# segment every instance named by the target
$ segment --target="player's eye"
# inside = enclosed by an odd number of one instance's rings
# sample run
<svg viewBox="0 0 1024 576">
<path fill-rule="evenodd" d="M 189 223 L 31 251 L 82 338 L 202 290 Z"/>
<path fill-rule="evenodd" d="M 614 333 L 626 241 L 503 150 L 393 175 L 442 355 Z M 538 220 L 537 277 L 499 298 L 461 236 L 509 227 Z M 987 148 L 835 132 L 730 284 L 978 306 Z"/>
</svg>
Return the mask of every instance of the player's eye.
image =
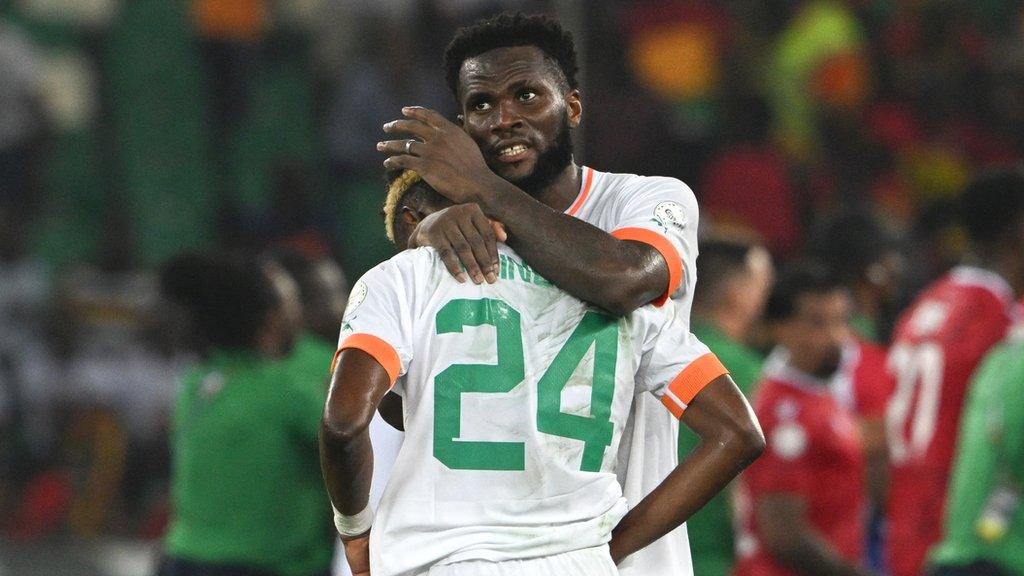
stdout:
<svg viewBox="0 0 1024 576">
<path fill-rule="evenodd" d="M 485 100 L 479 100 L 471 104 L 471 110 L 479 112 L 486 111 L 491 109 L 491 103 Z"/>
<path fill-rule="evenodd" d="M 531 90 L 525 90 L 519 93 L 518 98 L 520 101 L 527 102 L 532 100 L 537 97 L 537 93 Z"/>
</svg>

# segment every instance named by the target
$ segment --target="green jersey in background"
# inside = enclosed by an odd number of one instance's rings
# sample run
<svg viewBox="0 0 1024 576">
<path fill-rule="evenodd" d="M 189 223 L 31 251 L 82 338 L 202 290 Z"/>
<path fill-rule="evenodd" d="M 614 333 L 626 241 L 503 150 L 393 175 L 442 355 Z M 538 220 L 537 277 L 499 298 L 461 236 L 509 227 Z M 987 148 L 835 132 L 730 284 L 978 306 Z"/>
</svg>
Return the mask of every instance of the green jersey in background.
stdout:
<svg viewBox="0 0 1024 576">
<path fill-rule="evenodd" d="M 326 394 L 323 384 L 329 366 L 320 366 L 321 379 L 311 383 L 292 367 L 291 361 L 273 362 L 250 353 L 221 351 L 188 374 L 181 385 L 173 416 L 172 521 L 166 539 L 166 553 L 172 557 L 201 562 L 248 565 L 286 576 L 307 576 L 324 572 L 330 567 L 335 533 L 319 467 L 317 437 Z"/>
<path fill-rule="evenodd" d="M 932 552 L 931 561 L 933 565 L 954 566 L 968 565 L 978 561 L 988 561 L 1015 575 L 1024 576 L 1024 508 L 1021 489 L 1024 484 L 1024 331 L 1019 330 L 989 354 L 975 376 L 963 414 L 953 472 L 947 500 L 943 540 Z"/>
<path fill-rule="evenodd" d="M 687 521 L 687 530 L 695 576 L 726 576 L 731 572 L 734 561 L 734 538 L 728 490 L 723 490 Z M 693 334 L 713 352 L 730 372 L 731 376 L 746 397 L 750 397 L 761 370 L 763 359 L 761 355 L 741 343 L 733 341 L 710 324 L 694 323 Z M 679 440 L 680 461 L 698 445 L 699 438 L 685 426 L 681 426 Z"/>
<path fill-rule="evenodd" d="M 330 367 L 335 351 L 335 343 L 326 341 L 310 333 L 301 333 L 297 338 L 294 349 L 286 361 L 293 375 L 305 385 L 309 386 L 314 390 L 323 390 L 323 400 L 326 401 L 326 392 L 330 377 Z"/>
</svg>

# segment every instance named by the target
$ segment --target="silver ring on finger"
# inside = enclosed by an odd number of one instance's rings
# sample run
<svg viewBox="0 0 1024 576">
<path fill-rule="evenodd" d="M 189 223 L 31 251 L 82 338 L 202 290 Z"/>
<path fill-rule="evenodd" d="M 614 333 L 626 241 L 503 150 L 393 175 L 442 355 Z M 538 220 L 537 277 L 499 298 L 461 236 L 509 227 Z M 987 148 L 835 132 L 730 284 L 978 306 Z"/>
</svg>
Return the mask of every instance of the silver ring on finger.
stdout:
<svg viewBox="0 0 1024 576">
<path fill-rule="evenodd" d="M 412 155 L 411 148 L 411 147 L 416 140 L 412 139 L 410 139 L 405 142 L 405 154 L 408 155 Z"/>
</svg>

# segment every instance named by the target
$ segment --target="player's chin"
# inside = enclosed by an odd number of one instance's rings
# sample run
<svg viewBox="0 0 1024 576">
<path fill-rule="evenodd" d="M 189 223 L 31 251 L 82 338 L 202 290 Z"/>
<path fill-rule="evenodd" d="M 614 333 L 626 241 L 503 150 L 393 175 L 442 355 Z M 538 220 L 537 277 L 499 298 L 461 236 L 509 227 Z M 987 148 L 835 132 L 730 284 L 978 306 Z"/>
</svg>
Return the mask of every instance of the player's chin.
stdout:
<svg viewBox="0 0 1024 576">
<path fill-rule="evenodd" d="M 525 159 L 521 161 L 510 163 L 499 163 L 493 168 L 494 172 L 507 181 L 514 183 L 526 180 L 533 174 L 536 162 L 531 159 Z"/>
</svg>

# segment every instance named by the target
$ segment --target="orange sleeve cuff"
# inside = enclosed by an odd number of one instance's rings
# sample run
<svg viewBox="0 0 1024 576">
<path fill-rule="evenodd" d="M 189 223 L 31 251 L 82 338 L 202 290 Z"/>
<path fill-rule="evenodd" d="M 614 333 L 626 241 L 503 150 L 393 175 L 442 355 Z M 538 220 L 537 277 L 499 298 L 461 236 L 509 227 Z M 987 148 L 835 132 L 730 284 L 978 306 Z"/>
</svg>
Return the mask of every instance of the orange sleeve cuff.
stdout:
<svg viewBox="0 0 1024 576">
<path fill-rule="evenodd" d="M 667 301 L 679 286 L 682 280 L 683 274 L 682 260 L 675 246 L 664 236 L 649 229 L 634 227 L 627 227 L 613 231 L 611 235 L 620 240 L 628 240 L 640 242 L 650 245 L 658 251 L 666 261 L 669 273 L 669 279 L 666 291 L 652 302 L 656 306 L 660 307 Z"/>
<path fill-rule="evenodd" d="M 400 375 L 401 363 L 397 351 L 387 342 L 373 335 L 362 333 L 358 333 L 347 337 L 338 348 L 331 363 L 331 374 L 333 375 L 339 356 L 343 350 L 351 348 L 359 349 L 373 357 L 386 371 L 392 387 Z"/>
<path fill-rule="evenodd" d="M 672 413 L 676 418 L 680 418 L 683 412 L 696 395 L 713 380 L 729 372 L 714 354 L 709 352 L 698 358 L 690 364 L 670 383 L 662 397 L 662 402 Z"/>
</svg>

